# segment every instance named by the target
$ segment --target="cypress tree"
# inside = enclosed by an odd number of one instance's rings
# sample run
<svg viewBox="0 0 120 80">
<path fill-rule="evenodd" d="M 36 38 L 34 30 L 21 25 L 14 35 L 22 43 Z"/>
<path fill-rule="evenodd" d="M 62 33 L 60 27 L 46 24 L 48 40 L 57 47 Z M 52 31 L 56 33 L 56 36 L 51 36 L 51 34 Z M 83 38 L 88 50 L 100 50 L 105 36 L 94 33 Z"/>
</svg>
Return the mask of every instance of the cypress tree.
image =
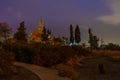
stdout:
<svg viewBox="0 0 120 80">
<path fill-rule="evenodd" d="M 81 39 L 80 34 L 80 30 L 78 25 L 76 25 L 75 32 L 75 41 L 76 43 L 80 43 Z"/>
<path fill-rule="evenodd" d="M 73 31 L 73 27 L 71 23 L 70 28 L 70 43 L 73 43 L 74 41 Z"/>
<path fill-rule="evenodd" d="M 89 39 L 89 43 L 91 48 L 93 48 L 93 35 L 91 29 L 91 28 L 88 29 Z"/>
</svg>

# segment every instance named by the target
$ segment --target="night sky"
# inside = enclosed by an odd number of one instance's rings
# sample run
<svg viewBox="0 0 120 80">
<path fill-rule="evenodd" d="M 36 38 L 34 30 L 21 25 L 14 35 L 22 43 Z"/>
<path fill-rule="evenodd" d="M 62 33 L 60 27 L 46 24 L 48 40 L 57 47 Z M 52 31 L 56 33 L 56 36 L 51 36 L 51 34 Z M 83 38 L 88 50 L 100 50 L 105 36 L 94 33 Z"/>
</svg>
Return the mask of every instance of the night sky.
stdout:
<svg viewBox="0 0 120 80">
<path fill-rule="evenodd" d="M 74 29 L 78 23 L 81 30 L 82 42 L 86 42 L 84 41 L 88 40 L 88 31 L 87 31 L 89 27 L 92 28 L 93 34 L 98 36 L 99 38 L 103 38 L 106 44 L 107 43 L 111 42 L 120 44 L 120 35 L 119 37 L 120 31 L 120 0 L 0 0 L 0 22 L 7 22 L 12 29 L 13 33 L 14 33 L 19 26 L 19 24 L 21 21 L 25 21 L 25 27 L 27 28 L 27 32 L 28 34 L 30 33 L 39 27 L 39 23 L 41 18 L 42 18 L 46 27 L 46 28 L 51 29 L 52 33 L 57 36 L 69 36 L 69 25 L 72 24 L 73 24 Z"/>
</svg>

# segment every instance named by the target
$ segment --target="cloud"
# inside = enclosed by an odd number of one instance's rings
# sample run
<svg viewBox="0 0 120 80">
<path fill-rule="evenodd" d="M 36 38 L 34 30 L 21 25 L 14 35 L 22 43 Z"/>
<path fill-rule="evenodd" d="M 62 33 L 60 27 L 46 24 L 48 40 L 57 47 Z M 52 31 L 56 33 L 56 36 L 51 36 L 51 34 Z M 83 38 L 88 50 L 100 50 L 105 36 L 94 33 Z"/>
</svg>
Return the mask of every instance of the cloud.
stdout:
<svg viewBox="0 0 120 80">
<path fill-rule="evenodd" d="M 112 14 L 103 16 L 97 17 L 97 20 L 100 20 L 108 23 L 111 24 L 117 25 L 120 24 L 120 0 L 107 0 L 110 8 L 111 8 L 112 12 Z"/>
</svg>

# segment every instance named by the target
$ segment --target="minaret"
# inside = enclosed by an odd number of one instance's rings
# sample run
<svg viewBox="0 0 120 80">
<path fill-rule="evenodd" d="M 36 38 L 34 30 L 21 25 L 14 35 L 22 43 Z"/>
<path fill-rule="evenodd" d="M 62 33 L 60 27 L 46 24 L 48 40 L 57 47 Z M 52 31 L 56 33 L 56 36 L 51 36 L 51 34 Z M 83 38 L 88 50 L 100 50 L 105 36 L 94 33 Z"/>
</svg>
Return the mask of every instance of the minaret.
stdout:
<svg viewBox="0 0 120 80">
<path fill-rule="evenodd" d="M 42 32 L 44 28 L 44 24 L 42 18 L 40 21 L 40 27 L 39 27 L 41 32 Z"/>
</svg>

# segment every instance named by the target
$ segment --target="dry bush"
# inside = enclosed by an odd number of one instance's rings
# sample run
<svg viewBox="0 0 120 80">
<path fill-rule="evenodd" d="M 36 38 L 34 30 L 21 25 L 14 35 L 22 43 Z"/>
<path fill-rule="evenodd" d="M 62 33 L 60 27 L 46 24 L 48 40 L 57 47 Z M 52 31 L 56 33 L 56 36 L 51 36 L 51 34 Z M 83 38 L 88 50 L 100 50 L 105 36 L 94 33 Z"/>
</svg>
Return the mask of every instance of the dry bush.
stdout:
<svg viewBox="0 0 120 80">
<path fill-rule="evenodd" d="M 64 77 L 68 77 L 72 79 L 73 80 L 78 80 L 78 76 L 79 76 L 77 72 L 73 67 L 63 64 L 60 64 L 56 66 L 56 68 L 58 71 L 58 75 Z"/>
<path fill-rule="evenodd" d="M 111 61 L 118 62 L 120 62 L 120 56 L 111 56 L 109 57 Z"/>
<path fill-rule="evenodd" d="M 12 53 L 8 53 L 2 50 L 0 50 L 0 74 L 3 75 L 1 74 L 6 74 L 16 72 L 15 67 L 13 65 L 14 55 Z"/>
<path fill-rule="evenodd" d="M 72 49 L 70 47 L 58 46 L 52 46 L 48 45 L 50 46 L 44 46 L 44 45 L 40 48 L 38 49 L 41 51 L 37 51 L 34 56 L 35 58 L 33 60 L 34 64 L 36 61 L 38 65 L 39 64 L 46 67 L 50 67 L 58 64 L 66 62 L 71 56 L 72 58 L 73 53 Z"/>
<path fill-rule="evenodd" d="M 74 55 L 73 57 L 69 58 L 67 62 L 65 63 L 68 65 L 74 67 L 83 67 L 82 61 L 87 57 L 83 56 L 80 56 Z"/>
<path fill-rule="evenodd" d="M 93 53 L 98 55 L 109 56 L 116 56 L 114 55 L 119 56 L 120 56 L 120 51 L 116 50 L 117 51 L 113 50 L 115 51 L 111 50 L 92 50 Z"/>
</svg>

